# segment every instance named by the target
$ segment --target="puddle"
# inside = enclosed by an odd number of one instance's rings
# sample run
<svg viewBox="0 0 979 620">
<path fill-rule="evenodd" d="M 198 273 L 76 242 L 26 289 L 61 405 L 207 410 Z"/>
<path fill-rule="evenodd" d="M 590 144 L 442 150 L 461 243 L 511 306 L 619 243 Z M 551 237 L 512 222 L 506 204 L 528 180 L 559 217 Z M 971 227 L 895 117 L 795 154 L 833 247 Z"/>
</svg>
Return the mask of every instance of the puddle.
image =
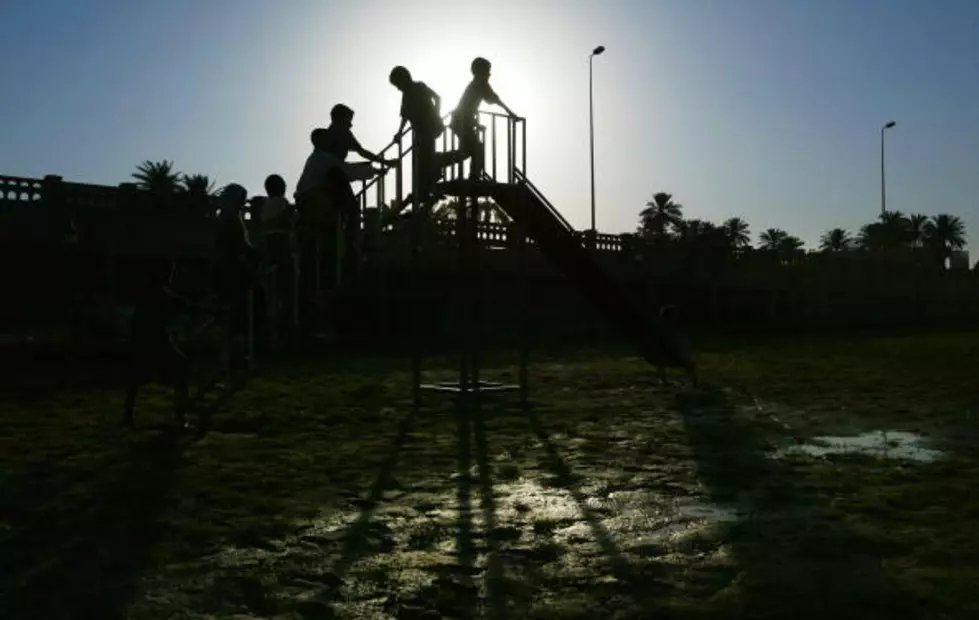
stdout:
<svg viewBox="0 0 979 620">
<path fill-rule="evenodd" d="M 862 454 L 876 457 L 925 462 L 934 462 L 944 454 L 940 451 L 924 447 L 922 437 L 914 433 L 902 431 L 875 431 L 854 436 L 821 436 L 812 438 L 809 443 L 790 447 L 782 450 L 776 456 L 802 453 L 819 458 L 834 455 Z"/>
</svg>

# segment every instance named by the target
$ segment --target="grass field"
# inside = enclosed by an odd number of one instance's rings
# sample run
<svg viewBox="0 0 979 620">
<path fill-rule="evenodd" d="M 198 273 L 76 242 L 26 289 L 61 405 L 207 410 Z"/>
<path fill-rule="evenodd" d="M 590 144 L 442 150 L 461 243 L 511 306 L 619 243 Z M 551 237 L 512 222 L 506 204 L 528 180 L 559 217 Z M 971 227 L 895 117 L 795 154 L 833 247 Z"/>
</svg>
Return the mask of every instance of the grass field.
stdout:
<svg viewBox="0 0 979 620">
<path fill-rule="evenodd" d="M 25 618 L 564 618 L 979 618 L 979 382 L 979 333 L 878 338 L 699 343 L 703 385 L 698 389 L 659 386 L 650 369 L 632 357 L 589 351 L 533 360 L 530 408 L 502 398 L 464 412 L 442 398 L 413 413 L 405 359 L 290 360 L 252 378 L 216 415 L 218 429 L 197 440 L 164 432 L 170 401 L 161 387 L 141 398 L 134 432 L 116 427 L 122 395 L 115 379 L 94 367 L 74 372 L 21 368 L 10 396 L 0 407 L 0 618 Z M 848 436 L 876 430 L 914 432 L 924 447 L 869 455 L 859 450 L 816 457 L 795 449 L 818 436 Z"/>
</svg>

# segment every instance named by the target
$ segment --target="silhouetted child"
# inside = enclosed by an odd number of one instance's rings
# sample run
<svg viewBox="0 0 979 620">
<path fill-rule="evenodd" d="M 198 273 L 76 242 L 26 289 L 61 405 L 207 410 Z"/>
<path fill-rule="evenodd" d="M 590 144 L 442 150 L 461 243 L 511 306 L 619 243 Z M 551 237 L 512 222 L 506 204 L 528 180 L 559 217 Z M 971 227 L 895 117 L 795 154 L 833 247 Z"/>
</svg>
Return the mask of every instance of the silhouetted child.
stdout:
<svg viewBox="0 0 979 620">
<path fill-rule="evenodd" d="M 286 182 L 279 174 L 271 174 L 265 179 L 264 184 L 267 198 L 264 204 L 261 219 L 263 225 L 277 227 L 281 224 L 283 228 L 287 226 L 287 218 L 291 205 L 285 195 L 286 191 Z"/>
<path fill-rule="evenodd" d="M 307 159 L 295 192 L 297 206 L 307 234 L 328 233 L 328 248 L 342 234 L 346 241 L 347 255 L 352 255 L 359 229 L 359 210 L 351 185 L 351 173 L 360 172 L 359 167 L 347 163 L 346 158 L 351 151 L 356 152 L 369 161 L 386 166 L 395 164 L 363 148 L 352 132 L 354 112 L 344 104 L 337 104 L 331 111 L 331 124 L 327 129 L 317 128 L 310 134 L 314 149 Z M 337 214 L 341 215 L 341 230 L 333 232 L 337 223 Z"/>
<path fill-rule="evenodd" d="M 400 112 L 401 123 L 394 137 L 394 142 L 399 139 L 407 123 L 411 123 L 412 133 L 412 164 L 417 176 L 419 187 L 413 187 L 412 195 L 424 203 L 428 198 L 435 184 L 441 176 L 442 167 L 436 147 L 438 138 L 444 133 L 444 126 L 440 115 L 441 99 L 439 95 L 422 81 L 414 81 L 408 69 L 402 66 L 397 66 L 391 71 L 389 81 L 403 93 Z M 404 203 L 411 202 L 410 196 Z"/>
<path fill-rule="evenodd" d="M 337 208 L 342 213 L 350 215 L 356 210 L 356 201 L 350 185 L 351 177 L 346 159 L 350 152 L 354 151 L 369 161 L 385 165 L 394 164 L 363 148 L 352 132 L 354 112 L 344 104 L 336 104 L 331 111 L 331 125 L 326 129 L 318 128 L 310 134 L 314 149 L 307 160 L 295 191 L 297 207 L 301 201 L 318 211 L 317 207 L 326 207 L 325 200 Z M 311 214 L 311 219 L 305 212 L 303 216 L 315 221 L 321 220 L 326 214 L 322 213 Z"/>
<path fill-rule="evenodd" d="M 233 346 L 234 351 L 228 353 L 236 363 L 247 359 L 247 354 L 242 353 L 240 341 L 243 333 L 247 340 L 249 323 L 249 298 L 247 293 L 261 282 L 261 272 L 263 268 L 261 253 L 252 243 L 243 218 L 243 212 L 247 199 L 247 190 L 239 184 L 233 183 L 225 187 L 219 199 L 219 215 L 216 229 L 215 262 L 213 274 L 213 287 L 220 305 L 228 309 L 227 319 L 230 341 L 229 346 Z M 255 292 L 260 294 L 260 288 Z"/>
<path fill-rule="evenodd" d="M 459 150 L 446 159 L 447 163 L 456 163 L 471 157 L 470 179 L 478 179 L 482 175 L 485 157 L 485 151 L 479 135 L 478 110 L 481 102 L 499 105 L 512 116 L 516 116 L 501 100 L 490 85 L 491 63 L 484 58 L 478 57 L 471 62 L 472 80 L 466 88 L 457 106 L 453 111 L 450 126 L 459 139 Z"/>
<path fill-rule="evenodd" d="M 192 305 L 184 298 L 173 293 L 170 289 L 175 263 L 166 259 L 157 259 L 151 263 L 143 289 L 139 292 L 132 317 L 126 397 L 122 423 L 128 426 L 133 426 L 135 401 L 139 387 L 153 379 L 161 379 L 174 388 L 174 417 L 178 428 L 183 428 L 188 396 L 188 360 L 173 341 L 168 326 L 173 319 L 189 310 Z"/>
<path fill-rule="evenodd" d="M 260 246 L 266 265 L 273 268 L 266 271 L 261 296 L 264 300 L 264 313 L 263 320 L 268 322 L 270 345 L 275 348 L 278 339 L 277 322 L 279 311 L 292 297 L 281 294 L 290 288 L 283 285 L 289 282 L 293 276 L 293 259 L 295 240 L 295 210 L 285 196 L 286 184 L 283 178 L 277 174 L 271 174 L 266 179 L 264 185 L 267 196 L 263 202 L 257 218 L 259 224 L 252 229 L 260 234 Z"/>
<path fill-rule="evenodd" d="M 314 150 L 307 159 L 296 188 L 295 196 L 298 202 L 301 197 L 312 191 L 321 191 L 326 188 L 340 193 L 336 196 L 328 196 L 342 201 L 352 201 L 353 195 L 349 185 L 351 181 L 348 169 L 353 167 L 346 163 L 347 156 L 352 151 L 357 153 L 367 160 L 385 166 L 392 165 L 396 162 L 386 160 L 362 147 L 352 131 L 354 112 L 344 104 L 336 104 L 331 111 L 331 125 L 327 128 L 318 128 L 313 130 L 310 137 Z M 340 182 L 344 184 L 345 188 L 339 186 Z"/>
<path fill-rule="evenodd" d="M 220 210 L 217 229 L 216 254 L 215 288 L 219 300 L 225 304 L 237 302 L 253 281 L 258 262 L 258 253 L 252 244 L 242 215 L 247 199 L 247 191 L 242 185 L 231 183 L 223 189 L 219 200 Z"/>
<path fill-rule="evenodd" d="M 264 184 L 267 196 L 263 204 L 259 220 L 264 242 L 268 256 L 272 263 L 283 268 L 290 255 L 290 249 L 294 234 L 294 224 L 295 210 L 286 197 L 286 184 L 283 178 L 276 174 L 267 176 Z"/>
</svg>

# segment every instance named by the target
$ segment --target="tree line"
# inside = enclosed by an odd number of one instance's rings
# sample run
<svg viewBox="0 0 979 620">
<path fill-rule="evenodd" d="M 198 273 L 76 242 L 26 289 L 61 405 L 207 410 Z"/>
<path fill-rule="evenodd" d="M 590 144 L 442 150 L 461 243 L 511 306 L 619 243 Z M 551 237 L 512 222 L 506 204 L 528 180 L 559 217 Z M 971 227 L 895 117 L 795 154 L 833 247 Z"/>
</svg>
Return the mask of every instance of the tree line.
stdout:
<svg viewBox="0 0 979 620">
<path fill-rule="evenodd" d="M 674 200 L 673 195 L 665 192 L 656 192 L 639 213 L 639 225 L 635 235 L 654 244 L 668 245 L 687 244 L 720 247 L 734 255 L 753 250 L 759 250 L 774 253 L 787 260 L 805 252 L 803 240 L 779 228 L 769 228 L 759 233 L 757 246 L 752 246 L 749 223 L 740 217 L 732 217 L 719 224 L 699 219 L 686 219 L 683 215 L 683 206 Z M 821 235 L 818 252 L 843 252 L 854 251 L 875 252 L 908 249 L 912 251 L 923 250 L 945 264 L 953 251 L 962 249 L 966 242 L 965 225 L 958 216 L 946 214 L 929 215 L 921 214 L 906 215 L 898 211 L 889 211 L 880 215 L 877 220 L 863 225 L 855 235 L 843 228 L 829 229 Z"/>
<path fill-rule="evenodd" d="M 132 177 L 140 188 L 159 194 L 167 194 L 184 192 L 199 196 L 209 196 L 214 194 L 216 190 L 216 183 L 209 176 L 202 174 L 186 175 L 176 170 L 172 161 L 164 160 L 157 162 L 147 160 L 138 165 Z"/>
</svg>

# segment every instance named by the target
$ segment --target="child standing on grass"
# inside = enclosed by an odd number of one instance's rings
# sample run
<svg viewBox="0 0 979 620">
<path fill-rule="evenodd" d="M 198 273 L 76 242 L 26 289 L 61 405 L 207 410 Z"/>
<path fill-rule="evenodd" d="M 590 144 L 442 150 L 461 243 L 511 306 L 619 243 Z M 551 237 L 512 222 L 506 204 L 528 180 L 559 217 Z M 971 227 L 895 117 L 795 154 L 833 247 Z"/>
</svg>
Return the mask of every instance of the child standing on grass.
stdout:
<svg viewBox="0 0 979 620">
<path fill-rule="evenodd" d="M 170 259 L 157 259 L 151 262 L 144 288 L 137 300 L 132 318 L 126 395 L 122 423 L 131 427 L 134 422 L 134 407 L 139 388 L 150 380 L 158 378 L 173 386 L 174 394 L 174 417 L 177 428 L 182 429 L 185 424 L 185 412 L 188 402 L 188 359 L 175 343 L 168 327 L 171 321 L 179 315 L 199 307 L 170 290 L 175 264 Z"/>
<path fill-rule="evenodd" d="M 481 176 L 484 168 L 485 148 L 479 136 L 478 109 L 482 101 L 500 106 L 511 116 L 516 116 L 501 100 L 490 85 L 491 64 L 486 58 L 478 57 L 471 62 L 472 80 L 466 88 L 452 115 L 450 126 L 459 139 L 459 149 L 447 158 L 447 163 L 457 163 L 471 157 L 470 180 L 478 180 Z"/>
</svg>

